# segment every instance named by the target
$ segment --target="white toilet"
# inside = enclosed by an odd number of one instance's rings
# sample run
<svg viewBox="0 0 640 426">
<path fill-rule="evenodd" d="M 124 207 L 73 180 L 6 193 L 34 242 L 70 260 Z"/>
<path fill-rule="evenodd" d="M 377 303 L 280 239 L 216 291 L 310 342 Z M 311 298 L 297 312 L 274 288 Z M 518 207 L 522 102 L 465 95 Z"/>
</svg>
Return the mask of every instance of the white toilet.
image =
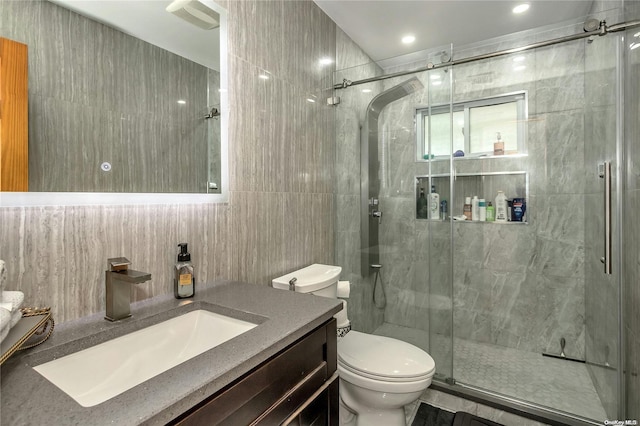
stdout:
<svg viewBox="0 0 640 426">
<path fill-rule="evenodd" d="M 340 378 L 340 425 L 377 426 L 405 426 L 404 406 L 417 400 L 422 393 L 430 384 L 435 371 L 435 362 L 426 352 L 408 343 L 396 339 L 368 334 L 355 331 L 350 331 L 338 339 L 338 370 Z M 342 269 L 337 266 L 315 264 L 275 279 L 271 282 L 274 288 L 289 290 L 293 282 L 295 291 L 336 298 L 338 294 L 338 278 Z M 346 302 L 343 302 L 345 309 L 336 315 L 339 329 L 349 329 L 349 323 L 346 315 Z"/>
</svg>

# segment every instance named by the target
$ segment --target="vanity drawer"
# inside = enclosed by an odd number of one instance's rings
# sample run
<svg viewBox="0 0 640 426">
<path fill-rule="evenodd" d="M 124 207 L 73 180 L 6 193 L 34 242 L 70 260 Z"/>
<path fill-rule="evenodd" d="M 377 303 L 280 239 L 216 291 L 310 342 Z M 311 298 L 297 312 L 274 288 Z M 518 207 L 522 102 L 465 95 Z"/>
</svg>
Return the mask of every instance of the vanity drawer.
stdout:
<svg viewBox="0 0 640 426">
<path fill-rule="evenodd" d="M 307 401 L 330 379 L 337 369 L 336 320 L 332 319 L 221 391 L 201 403 L 172 423 L 180 425 L 227 425 L 231 426 L 246 425 L 280 425 Z M 325 403 L 327 413 L 335 411 L 335 415 L 327 414 L 327 418 L 335 418 L 335 423 L 329 422 L 325 424 L 337 424 L 337 393 L 333 392 L 331 396 L 335 401 L 331 404 Z M 313 406 L 323 405 L 316 402 Z"/>
</svg>

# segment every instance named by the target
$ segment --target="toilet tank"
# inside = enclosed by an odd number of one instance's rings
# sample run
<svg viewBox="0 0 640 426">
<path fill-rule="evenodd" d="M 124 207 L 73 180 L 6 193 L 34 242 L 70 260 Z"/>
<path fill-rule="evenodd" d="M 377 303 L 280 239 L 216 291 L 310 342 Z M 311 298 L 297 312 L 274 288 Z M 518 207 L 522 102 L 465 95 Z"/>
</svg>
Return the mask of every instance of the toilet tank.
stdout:
<svg viewBox="0 0 640 426">
<path fill-rule="evenodd" d="M 272 280 L 272 287 L 278 289 L 289 290 L 289 282 L 296 277 L 295 286 L 295 291 L 303 293 L 311 293 L 315 295 L 332 298 L 337 298 L 337 287 L 339 276 L 341 272 L 341 267 L 337 266 L 320 264 L 314 264 Z"/>
</svg>

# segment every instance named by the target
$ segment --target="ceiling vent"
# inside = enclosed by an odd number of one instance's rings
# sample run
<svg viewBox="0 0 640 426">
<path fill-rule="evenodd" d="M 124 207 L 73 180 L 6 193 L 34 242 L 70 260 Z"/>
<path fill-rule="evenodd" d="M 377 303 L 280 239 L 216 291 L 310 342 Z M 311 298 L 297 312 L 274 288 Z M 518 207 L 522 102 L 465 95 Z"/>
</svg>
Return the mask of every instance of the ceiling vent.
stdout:
<svg viewBox="0 0 640 426">
<path fill-rule="evenodd" d="M 220 18 L 218 13 L 213 10 L 199 0 L 174 0 L 165 10 L 204 30 L 210 30 L 219 27 L 219 22 Z"/>
</svg>

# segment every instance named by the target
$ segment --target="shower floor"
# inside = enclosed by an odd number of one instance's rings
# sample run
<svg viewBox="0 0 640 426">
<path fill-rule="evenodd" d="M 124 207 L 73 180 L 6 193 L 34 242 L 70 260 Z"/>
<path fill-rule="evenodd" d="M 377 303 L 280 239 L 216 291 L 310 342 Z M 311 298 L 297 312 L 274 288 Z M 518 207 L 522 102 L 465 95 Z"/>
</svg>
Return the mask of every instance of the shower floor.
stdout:
<svg viewBox="0 0 640 426">
<path fill-rule="evenodd" d="M 596 420 L 601 421 L 607 418 L 606 414 L 596 392 L 585 364 L 557 359 L 526 351 L 454 338 L 454 376 L 456 381 L 526 401 Z M 429 339 L 428 332 L 407 327 L 384 323 L 373 334 L 392 337 L 409 342 L 427 351 Z M 443 337 L 442 345 L 447 345 Z"/>
</svg>

